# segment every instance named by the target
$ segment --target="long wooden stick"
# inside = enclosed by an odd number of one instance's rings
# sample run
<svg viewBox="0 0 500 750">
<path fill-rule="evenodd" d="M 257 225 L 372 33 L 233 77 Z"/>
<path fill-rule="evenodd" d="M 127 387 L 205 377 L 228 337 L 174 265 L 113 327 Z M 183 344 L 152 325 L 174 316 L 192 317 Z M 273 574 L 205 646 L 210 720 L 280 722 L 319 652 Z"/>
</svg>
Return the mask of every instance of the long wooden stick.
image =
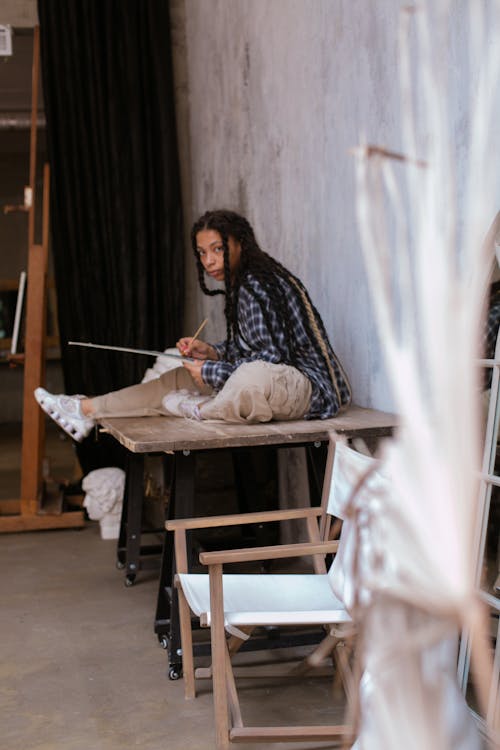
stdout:
<svg viewBox="0 0 500 750">
<path fill-rule="evenodd" d="M 154 356 L 168 357 L 188 361 L 194 361 L 193 358 L 181 356 L 182 355 L 172 353 L 153 350 L 148 350 L 104 345 L 100 345 L 87 342 L 80 342 L 68 341 L 68 345 L 109 350 Z"/>
</svg>

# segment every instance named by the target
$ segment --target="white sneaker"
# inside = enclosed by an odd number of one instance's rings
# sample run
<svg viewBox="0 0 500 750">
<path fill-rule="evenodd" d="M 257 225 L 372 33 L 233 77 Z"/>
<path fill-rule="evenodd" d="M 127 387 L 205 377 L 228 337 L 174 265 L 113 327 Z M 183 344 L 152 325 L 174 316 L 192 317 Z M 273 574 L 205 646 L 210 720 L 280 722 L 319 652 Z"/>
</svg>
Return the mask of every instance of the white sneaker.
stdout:
<svg viewBox="0 0 500 750">
<path fill-rule="evenodd" d="M 167 394 L 162 400 L 162 405 L 166 412 L 170 415 L 201 421 L 202 417 L 199 410 L 199 406 L 209 400 L 209 397 L 203 396 L 198 393 L 191 392 L 185 389 L 177 391 L 173 391 Z"/>
<path fill-rule="evenodd" d="M 69 396 L 63 394 L 57 395 L 51 394 L 44 389 L 40 387 L 34 391 L 35 398 L 43 410 L 69 435 L 77 442 L 81 442 L 91 431 L 95 424 L 95 420 L 84 415 L 81 410 L 81 400 L 87 397 L 81 395 Z"/>
</svg>

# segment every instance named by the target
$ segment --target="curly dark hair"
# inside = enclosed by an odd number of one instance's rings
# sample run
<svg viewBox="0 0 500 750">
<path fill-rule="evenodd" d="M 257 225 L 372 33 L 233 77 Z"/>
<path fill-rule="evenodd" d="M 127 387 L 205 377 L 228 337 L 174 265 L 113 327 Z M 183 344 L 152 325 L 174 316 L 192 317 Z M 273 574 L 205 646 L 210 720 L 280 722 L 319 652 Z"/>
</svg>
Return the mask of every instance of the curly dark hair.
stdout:
<svg viewBox="0 0 500 750">
<path fill-rule="evenodd" d="M 280 263 L 260 248 L 255 237 L 253 229 L 247 219 L 231 210 L 222 209 L 208 211 L 195 222 L 191 231 L 191 241 L 196 260 L 199 284 L 203 292 L 208 295 L 225 294 L 226 344 L 226 359 L 228 355 L 229 342 L 233 340 L 241 354 L 244 354 L 238 344 L 238 338 L 243 336 L 238 324 L 238 301 L 240 289 L 244 288 L 257 300 L 271 336 L 273 329 L 270 320 L 269 312 L 262 300 L 256 297 L 252 287 L 248 283 L 249 274 L 259 282 L 279 319 L 282 323 L 289 354 L 288 364 L 295 366 L 297 362 L 296 341 L 288 323 L 289 318 L 285 296 L 278 280 L 284 281 L 290 294 L 295 297 L 304 314 L 304 322 L 314 346 L 325 362 L 335 389 L 337 391 L 337 381 L 331 360 L 334 355 L 322 320 L 302 282 Z M 197 248 L 197 234 L 203 230 L 216 230 L 220 235 L 223 243 L 225 289 L 209 290 L 205 283 L 204 270 Z M 240 244 L 241 251 L 239 264 L 232 279 L 230 275 L 228 239 L 230 236 Z"/>
</svg>

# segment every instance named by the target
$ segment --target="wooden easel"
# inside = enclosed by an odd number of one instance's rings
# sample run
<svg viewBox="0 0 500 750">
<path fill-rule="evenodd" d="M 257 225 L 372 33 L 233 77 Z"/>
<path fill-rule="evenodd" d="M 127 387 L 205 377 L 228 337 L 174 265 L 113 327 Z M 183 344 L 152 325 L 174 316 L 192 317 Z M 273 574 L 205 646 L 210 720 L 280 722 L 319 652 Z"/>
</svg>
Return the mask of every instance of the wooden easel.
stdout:
<svg viewBox="0 0 500 750">
<path fill-rule="evenodd" d="M 42 465 L 45 441 L 45 416 L 35 400 L 33 393 L 36 387 L 44 382 L 45 368 L 48 245 L 49 241 L 49 212 L 50 170 L 48 164 L 44 164 L 42 208 L 42 244 L 35 244 L 35 209 L 37 126 L 40 42 L 38 25 L 34 29 L 32 78 L 32 98 L 30 152 L 30 183 L 25 195 L 24 206 L 5 206 L 5 212 L 20 210 L 28 213 L 28 250 L 25 351 L 23 356 L 13 356 L 13 361 L 24 362 L 24 382 L 21 481 L 20 499 L 10 500 L 0 500 L 0 532 L 14 532 L 84 526 L 83 511 L 65 512 L 50 512 L 47 506 L 42 475 Z"/>
</svg>

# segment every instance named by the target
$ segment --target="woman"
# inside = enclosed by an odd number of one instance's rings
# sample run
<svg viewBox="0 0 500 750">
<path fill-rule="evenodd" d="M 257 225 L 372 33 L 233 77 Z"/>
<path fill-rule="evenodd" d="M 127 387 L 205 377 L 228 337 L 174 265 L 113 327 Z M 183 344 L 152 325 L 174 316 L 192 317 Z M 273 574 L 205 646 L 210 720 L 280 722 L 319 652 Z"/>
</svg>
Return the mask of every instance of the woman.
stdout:
<svg viewBox="0 0 500 750">
<path fill-rule="evenodd" d="M 227 209 L 206 212 L 193 226 L 191 236 L 201 290 L 208 295 L 225 294 L 226 340 L 214 345 L 184 337 L 177 342 L 179 353 L 190 356 L 191 360 L 151 381 L 93 398 L 49 394 L 40 387 L 35 392 L 35 397 L 43 409 L 76 440 L 83 440 L 99 418 L 107 416 L 142 416 L 159 414 L 248 423 L 305 418 L 309 419 L 333 417 L 352 400 L 348 380 L 330 345 L 323 323 L 301 281 L 259 247 L 252 228 L 245 218 Z M 209 289 L 204 281 L 206 275 L 224 284 L 224 289 Z"/>
</svg>

